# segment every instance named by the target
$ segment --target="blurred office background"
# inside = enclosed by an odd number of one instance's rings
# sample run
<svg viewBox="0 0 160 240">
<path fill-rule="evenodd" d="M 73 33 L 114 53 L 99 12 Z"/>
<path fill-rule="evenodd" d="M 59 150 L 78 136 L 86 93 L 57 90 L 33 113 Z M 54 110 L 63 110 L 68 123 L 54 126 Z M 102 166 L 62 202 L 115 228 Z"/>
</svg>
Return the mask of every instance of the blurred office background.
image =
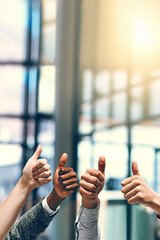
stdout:
<svg viewBox="0 0 160 240">
<path fill-rule="evenodd" d="M 148 209 L 137 205 L 131 206 L 123 199 L 120 182 L 124 178 L 131 175 L 131 164 L 133 160 L 137 161 L 141 174 L 150 186 L 156 191 L 160 193 L 160 38 L 160 2 L 156 0 L 120 0 L 6 0 L 0 0 L 0 204 L 4 201 L 15 185 L 22 172 L 23 167 L 40 142 L 43 147 L 42 157 L 47 158 L 54 172 L 62 153 L 67 152 L 69 156 L 68 165 L 73 167 L 78 173 L 78 179 L 89 168 L 97 168 L 98 156 L 105 155 L 107 160 L 105 189 L 101 195 L 101 209 L 100 218 L 101 240 L 160 240 L 160 228 L 153 212 Z M 80 198 L 78 194 L 73 194 L 70 198 L 66 199 L 62 205 L 59 213 L 46 231 L 39 239 L 48 240 L 74 240 L 74 229 L 73 225 L 78 207 L 80 203 Z M 52 190 L 52 183 L 40 188 L 32 193 L 23 209 L 23 213 Z"/>
</svg>

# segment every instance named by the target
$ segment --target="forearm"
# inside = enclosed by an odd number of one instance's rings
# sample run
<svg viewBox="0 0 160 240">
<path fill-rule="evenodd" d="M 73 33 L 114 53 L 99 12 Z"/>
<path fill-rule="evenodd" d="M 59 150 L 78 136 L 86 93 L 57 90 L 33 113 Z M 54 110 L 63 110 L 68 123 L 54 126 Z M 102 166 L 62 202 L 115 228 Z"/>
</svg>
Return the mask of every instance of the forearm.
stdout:
<svg viewBox="0 0 160 240">
<path fill-rule="evenodd" d="M 5 201 L 0 207 L 0 239 L 4 239 L 4 238 L 7 234 L 11 228 L 18 216 L 25 202 L 31 191 L 28 186 L 24 184 L 22 178 L 20 178 L 20 179 L 15 187 L 9 196 Z"/>
</svg>

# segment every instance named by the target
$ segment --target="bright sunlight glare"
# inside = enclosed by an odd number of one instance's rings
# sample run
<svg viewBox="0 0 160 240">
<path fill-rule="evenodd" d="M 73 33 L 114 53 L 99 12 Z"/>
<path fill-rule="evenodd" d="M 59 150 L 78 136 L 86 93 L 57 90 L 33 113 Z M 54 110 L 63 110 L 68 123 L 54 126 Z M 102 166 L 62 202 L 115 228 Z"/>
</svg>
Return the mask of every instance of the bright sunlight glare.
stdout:
<svg viewBox="0 0 160 240">
<path fill-rule="evenodd" d="M 133 44 L 134 48 L 139 49 L 146 50 L 144 49 L 151 48 L 152 46 L 154 41 L 153 36 L 153 32 L 151 26 L 144 20 L 146 19 L 136 19 L 133 24 Z"/>
</svg>

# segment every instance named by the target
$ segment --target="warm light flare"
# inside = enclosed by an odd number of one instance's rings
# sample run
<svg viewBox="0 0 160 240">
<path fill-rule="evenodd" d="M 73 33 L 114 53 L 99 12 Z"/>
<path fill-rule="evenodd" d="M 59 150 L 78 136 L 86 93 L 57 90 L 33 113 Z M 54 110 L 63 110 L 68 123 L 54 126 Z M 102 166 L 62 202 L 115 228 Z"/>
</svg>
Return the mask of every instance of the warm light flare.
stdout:
<svg viewBox="0 0 160 240">
<path fill-rule="evenodd" d="M 134 47 L 139 48 L 145 49 L 152 46 L 152 45 L 154 41 L 153 36 L 153 32 L 151 28 L 147 22 L 146 22 L 142 19 L 136 19 L 136 20 L 133 25 L 133 41 Z"/>
<path fill-rule="evenodd" d="M 150 49 L 155 45 L 156 37 L 154 33 L 154 31 L 153 27 L 145 18 L 141 17 L 142 18 L 136 18 L 133 23 L 132 34 L 133 48 L 139 50 L 145 50 Z"/>
</svg>

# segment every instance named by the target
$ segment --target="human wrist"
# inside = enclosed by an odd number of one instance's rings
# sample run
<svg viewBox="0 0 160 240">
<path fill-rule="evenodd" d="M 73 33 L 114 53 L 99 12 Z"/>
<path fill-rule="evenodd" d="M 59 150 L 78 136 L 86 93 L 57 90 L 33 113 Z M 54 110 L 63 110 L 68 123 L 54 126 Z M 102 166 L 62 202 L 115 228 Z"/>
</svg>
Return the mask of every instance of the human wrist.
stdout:
<svg viewBox="0 0 160 240">
<path fill-rule="evenodd" d="M 50 209 L 55 210 L 56 210 L 57 207 L 62 203 L 65 198 L 61 198 L 57 193 L 55 189 L 54 187 L 52 191 L 47 198 L 47 203 Z"/>
<path fill-rule="evenodd" d="M 151 202 L 149 206 L 150 207 L 156 212 L 159 217 L 160 215 L 160 195 L 155 192 Z"/>
<path fill-rule="evenodd" d="M 100 204 L 100 202 L 99 198 L 97 198 L 93 200 L 85 199 L 82 197 L 82 206 L 89 209 L 97 208 Z"/>
<path fill-rule="evenodd" d="M 23 176 L 19 179 L 18 184 L 18 185 L 21 190 L 21 192 L 22 190 L 24 194 L 29 195 L 32 191 L 33 190 L 31 186 L 29 184 L 24 178 Z"/>
</svg>

